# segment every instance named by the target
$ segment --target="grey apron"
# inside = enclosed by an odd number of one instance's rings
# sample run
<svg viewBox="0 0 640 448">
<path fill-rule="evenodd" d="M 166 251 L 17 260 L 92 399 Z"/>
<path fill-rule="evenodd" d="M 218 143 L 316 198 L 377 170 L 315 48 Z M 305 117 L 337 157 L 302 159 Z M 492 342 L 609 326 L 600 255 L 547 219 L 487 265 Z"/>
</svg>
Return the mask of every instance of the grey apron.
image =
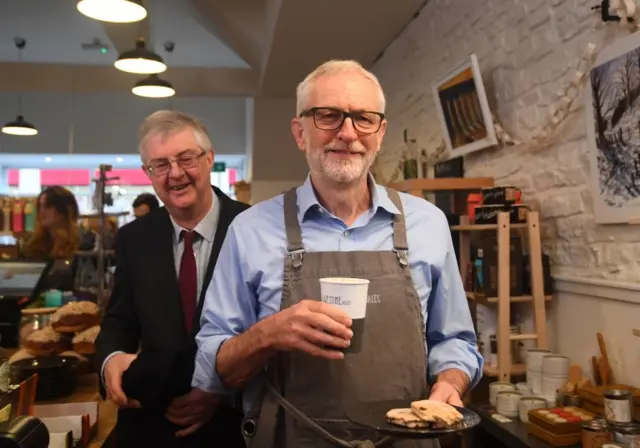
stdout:
<svg viewBox="0 0 640 448">
<path fill-rule="evenodd" d="M 284 210 L 289 255 L 285 261 L 281 310 L 292 306 L 304 299 L 320 300 L 319 279 L 325 277 L 353 277 L 370 279 L 369 294 L 361 352 L 347 353 L 343 361 L 330 361 L 314 357 L 302 352 L 281 352 L 267 368 L 263 399 L 246 415 L 243 430 L 248 446 L 254 448 L 320 448 L 342 446 L 413 448 L 434 448 L 440 446 L 436 440 L 406 440 L 394 439 L 352 424 L 344 418 L 345 405 L 397 399 L 409 401 L 425 398 L 428 394 L 424 323 L 422 317 L 419 297 L 414 287 L 408 263 L 407 235 L 403 210 L 399 195 L 395 190 L 388 190 L 389 197 L 400 212 L 393 220 L 393 251 L 305 252 L 298 217 L 296 190 L 292 189 L 284 195 Z"/>
</svg>

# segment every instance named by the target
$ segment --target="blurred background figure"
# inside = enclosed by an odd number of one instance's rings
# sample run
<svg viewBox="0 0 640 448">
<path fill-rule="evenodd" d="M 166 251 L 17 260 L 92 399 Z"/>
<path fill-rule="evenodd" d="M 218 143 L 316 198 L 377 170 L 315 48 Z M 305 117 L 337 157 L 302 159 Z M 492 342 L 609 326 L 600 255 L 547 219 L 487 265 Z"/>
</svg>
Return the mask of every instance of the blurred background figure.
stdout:
<svg viewBox="0 0 640 448">
<path fill-rule="evenodd" d="M 36 222 L 34 233 L 25 245 L 24 252 L 27 259 L 34 260 L 67 259 L 72 257 L 79 248 L 79 230 L 78 225 L 79 211 L 75 196 L 66 188 L 59 186 L 45 188 L 38 196 Z"/>
<path fill-rule="evenodd" d="M 160 206 L 159 202 L 155 195 L 148 193 L 142 193 L 136 197 L 132 205 L 134 214 L 136 218 L 143 216 L 152 211 L 159 208 Z"/>
</svg>

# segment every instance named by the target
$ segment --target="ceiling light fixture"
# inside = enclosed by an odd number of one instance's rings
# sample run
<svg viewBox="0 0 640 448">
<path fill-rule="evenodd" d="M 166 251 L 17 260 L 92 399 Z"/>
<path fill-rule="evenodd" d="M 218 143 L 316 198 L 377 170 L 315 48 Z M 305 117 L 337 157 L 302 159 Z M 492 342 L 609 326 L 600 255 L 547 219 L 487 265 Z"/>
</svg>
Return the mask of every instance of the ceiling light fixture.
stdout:
<svg viewBox="0 0 640 448">
<path fill-rule="evenodd" d="M 114 64 L 117 69 L 125 72 L 139 74 L 154 74 L 161 73 L 167 70 L 167 67 L 162 58 L 162 57 L 146 48 L 144 38 L 139 38 L 136 43 L 136 49 L 123 52 Z"/>
<path fill-rule="evenodd" d="M 115 23 L 130 23 L 137 22 L 143 19 L 147 16 L 147 10 L 141 5 L 141 1 L 137 0 L 80 0 L 77 4 L 77 8 L 79 12 L 88 17 L 96 20 Z"/>
<path fill-rule="evenodd" d="M 18 114 L 16 120 L 10 121 L 3 125 L 2 132 L 9 135 L 20 136 L 32 136 L 38 134 L 37 128 L 32 124 L 26 121 L 22 113 L 22 95 L 19 93 L 18 100 Z M 21 63 L 22 61 L 22 51 L 26 45 L 26 40 L 22 38 L 16 37 L 14 40 L 16 46 L 18 50 L 18 58 Z"/>
<path fill-rule="evenodd" d="M 29 123 L 25 121 L 23 115 L 18 115 L 16 120 L 11 121 L 4 124 L 2 128 L 2 132 L 6 134 L 18 136 L 30 136 L 37 135 L 38 131 L 33 124 Z"/>
<path fill-rule="evenodd" d="M 132 89 L 132 91 L 135 95 L 150 98 L 166 98 L 175 95 L 175 90 L 171 83 L 160 78 L 155 74 L 153 74 L 148 77 L 136 83 Z"/>
</svg>

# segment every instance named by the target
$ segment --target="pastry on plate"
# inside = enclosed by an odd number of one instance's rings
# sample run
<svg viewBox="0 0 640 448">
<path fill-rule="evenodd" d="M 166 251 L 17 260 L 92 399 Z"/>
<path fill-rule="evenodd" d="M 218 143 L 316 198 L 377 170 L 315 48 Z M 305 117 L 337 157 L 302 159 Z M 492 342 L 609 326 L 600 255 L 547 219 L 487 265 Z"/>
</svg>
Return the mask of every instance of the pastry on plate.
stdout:
<svg viewBox="0 0 640 448">
<path fill-rule="evenodd" d="M 99 309 L 95 303 L 87 301 L 78 301 L 76 302 L 70 302 L 58 309 L 51 317 L 51 324 L 56 331 L 63 333 L 77 333 L 99 324 L 100 320 Z"/>
<path fill-rule="evenodd" d="M 429 428 L 432 425 L 428 422 L 424 421 L 418 416 L 409 408 L 390 409 L 386 414 L 387 421 L 393 424 L 413 429 Z"/>
<path fill-rule="evenodd" d="M 450 405 L 442 402 L 430 400 L 420 400 L 411 403 L 411 410 L 422 420 L 431 423 L 432 427 L 437 428 L 445 428 L 454 427 L 460 424 L 464 418 L 464 417 L 457 409 Z"/>
<path fill-rule="evenodd" d="M 24 340 L 24 348 L 34 355 L 39 356 L 51 355 L 63 351 L 66 347 L 66 341 L 62 338 L 60 334 L 51 327 L 47 326 L 32 333 Z"/>
<path fill-rule="evenodd" d="M 95 340 L 97 336 L 100 331 L 100 326 L 96 325 L 81 332 L 75 335 L 72 340 L 74 351 L 80 354 L 84 355 L 95 354 Z"/>
</svg>

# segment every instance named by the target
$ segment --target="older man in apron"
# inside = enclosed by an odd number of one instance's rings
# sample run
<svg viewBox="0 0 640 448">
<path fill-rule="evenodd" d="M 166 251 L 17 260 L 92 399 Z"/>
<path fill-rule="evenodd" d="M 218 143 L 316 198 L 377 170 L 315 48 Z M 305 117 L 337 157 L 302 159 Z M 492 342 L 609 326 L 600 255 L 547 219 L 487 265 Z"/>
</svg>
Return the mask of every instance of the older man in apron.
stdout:
<svg viewBox="0 0 640 448">
<path fill-rule="evenodd" d="M 244 388 L 246 416 L 242 431 L 250 448 L 306 448 L 353 447 L 436 448 L 436 440 L 399 440 L 353 424 L 344 417 L 347 406 L 385 400 L 411 401 L 428 397 L 458 405 L 465 388 L 479 381 L 482 363 L 476 347 L 474 332 L 444 215 L 425 201 L 380 186 L 367 174 L 385 132 L 384 98 L 376 78 L 353 61 L 332 61 L 318 68 L 298 88 L 298 115 L 292 126 L 299 147 L 306 152 L 311 174 L 303 186 L 254 207 L 233 221 L 205 301 L 193 387 L 219 393 L 235 388 Z M 336 306 L 320 302 L 320 281 L 323 277 L 352 277 L 370 280 L 361 351 L 342 354 L 351 337 L 349 316 Z M 430 391 L 428 379 L 436 382 Z"/>
</svg>

